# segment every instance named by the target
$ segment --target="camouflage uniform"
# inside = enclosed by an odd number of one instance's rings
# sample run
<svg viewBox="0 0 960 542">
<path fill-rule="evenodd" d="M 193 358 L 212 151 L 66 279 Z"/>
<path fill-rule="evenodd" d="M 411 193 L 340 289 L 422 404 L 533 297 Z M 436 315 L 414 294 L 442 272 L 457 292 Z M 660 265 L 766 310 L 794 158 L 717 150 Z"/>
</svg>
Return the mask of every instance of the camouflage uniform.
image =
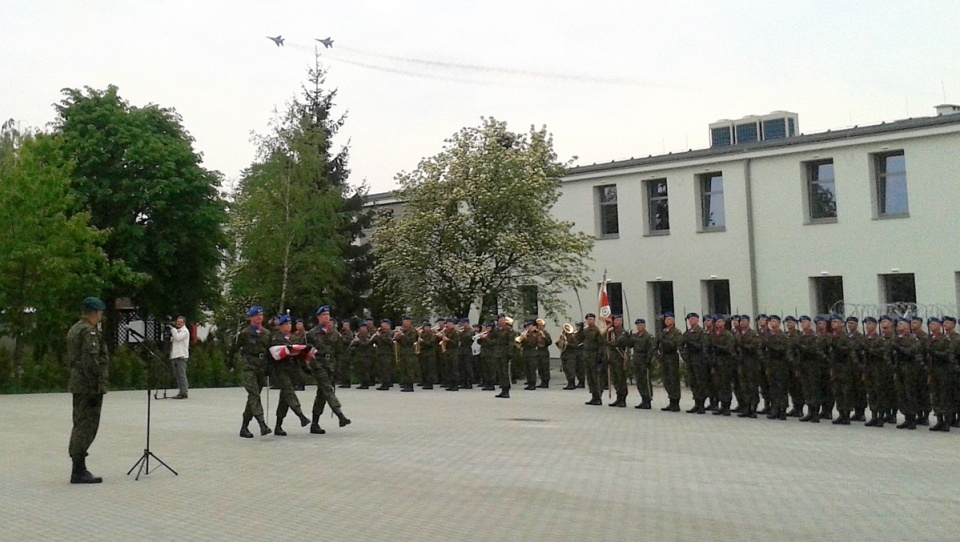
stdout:
<svg viewBox="0 0 960 542">
<path fill-rule="evenodd" d="M 630 335 L 632 352 L 632 360 L 636 385 L 641 398 L 641 403 L 635 408 L 644 409 L 650 409 L 652 401 L 652 380 L 651 376 L 652 362 L 656 349 L 656 338 L 651 334 L 645 331 L 643 333 L 635 332 Z"/>
<path fill-rule="evenodd" d="M 544 388 L 548 388 L 550 379 L 550 359 L 549 346 L 552 342 L 552 338 L 548 331 L 544 329 L 539 329 L 542 334 L 542 340 L 538 341 L 536 350 L 537 352 L 537 370 L 540 381 L 539 387 Z"/>
<path fill-rule="evenodd" d="M 587 325 L 584 329 L 578 332 L 578 342 L 583 343 L 583 362 L 586 375 L 587 385 L 591 394 L 591 400 L 586 403 L 594 406 L 602 404 L 601 398 L 602 390 L 606 385 L 606 371 L 601 350 L 603 343 L 603 338 L 598 328 L 594 325 Z"/>
<path fill-rule="evenodd" d="M 662 329 L 657 338 L 659 355 L 664 386 L 669 399 L 670 405 L 661 410 L 674 411 L 680 411 L 679 404 L 681 396 L 681 388 L 679 350 L 682 344 L 682 337 L 676 327 Z"/>
<path fill-rule="evenodd" d="M 615 401 L 608 406 L 616 407 L 626 407 L 626 398 L 628 394 L 627 375 L 629 360 L 628 353 L 632 340 L 630 333 L 621 327 L 609 328 L 606 338 L 606 352 L 611 382 L 616 392 L 617 397 Z"/>
<path fill-rule="evenodd" d="M 102 481 L 86 472 L 85 457 L 98 432 L 104 394 L 107 392 L 108 382 L 109 360 L 108 351 L 99 328 L 86 319 L 81 319 L 72 326 L 67 335 L 67 358 L 70 365 L 70 377 L 67 391 L 72 394 L 73 412 L 73 425 L 68 447 L 68 452 L 74 463 L 74 471 L 71 477 L 71 482 L 75 483 L 83 481 L 96 482 Z M 86 481 L 81 478 L 84 474 L 89 477 Z"/>
<path fill-rule="evenodd" d="M 319 420 L 324 410 L 327 403 L 339 419 L 341 428 L 351 422 L 342 413 L 341 404 L 335 393 L 332 375 L 332 359 L 340 335 L 334 330 L 327 332 L 324 328 L 323 324 L 319 324 L 307 333 L 307 342 L 315 348 L 314 357 L 310 364 L 311 373 L 317 384 L 317 390 L 312 410 L 311 433 L 316 434 L 324 434 L 325 432 L 319 425 Z"/>
<path fill-rule="evenodd" d="M 694 399 L 694 407 L 687 412 L 703 414 L 705 410 L 704 405 L 708 397 L 712 396 L 710 389 L 712 385 L 709 369 L 705 358 L 707 342 L 707 338 L 703 328 L 698 325 L 687 330 L 682 334 L 681 351 L 686 364 L 689 385 Z"/>
<path fill-rule="evenodd" d="M 239 353 L 243 362 L 242 373 L 243 384 L 247 394 L 247 399 L 243 415 L 243 424 L 241 430 L 241 436 L 250 436 L 246 428 L 252 419 L 256 419 L 260 426 L 261 434 L 265 435 L 273 432 L 266 426 L 260 395 L 263 387 L 267 386 L 267 380 L 270 334 L 265 328 L 252 325 L 246 325 L 238 332 L 230 353 L 231 365 L 235 355 Z"/>
<path fill-rule="evenodd" d="M 276 413 L 276 421 L 274 432 L 277 436 L 285 436 L 286 432 L 282 429 L 282 423 L 288 411 L 292 410 L 299 418 L 302 426 L 308 425 L 309 421 L 303 414 L 300 403 L 295 391 L 295 382 L 297 375 L 301 370 L 298 359 L 292 355 L 280 360 L 272 359 L 274 366 L 273 376 L 276 380 L 280 390 Z M 271 340 L 271 346 L 284 346 L 298 344 L 305 344 L 305 340 L 294 335 L 279 330 L 275 331 Z"/>
</svg>

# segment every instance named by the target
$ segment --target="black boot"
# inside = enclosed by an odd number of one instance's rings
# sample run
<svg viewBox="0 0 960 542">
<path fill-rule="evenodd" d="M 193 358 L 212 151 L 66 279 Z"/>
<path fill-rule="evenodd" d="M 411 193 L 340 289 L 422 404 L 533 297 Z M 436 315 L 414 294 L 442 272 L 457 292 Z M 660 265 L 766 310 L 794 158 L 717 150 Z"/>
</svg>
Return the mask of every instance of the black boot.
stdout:
<svg viewBox="0 0 960 542">
<path fill-rule="evenodd" d="M 803 414 L 803 404 L 795 404 L 792 409 L 785 414 L 789 417 L 801 417 Z"/>
<path fill-rule="evenodd" d="M 282 425 L 282 421 L 278 421 L 275 426 L 273 433 L 277 436 L 287 436 L 287 433 L 283 430 Z"/>
<path fill-rule="evenodd" d="M 850 425 L 851 421 L 849 411 L 843 409 L 839 414 L 836 420 L 832 421 L 832 425 Z"/>
<path fill-rule="evenodd" d="M 960 428 L 960 414 L 955 413 L 951 422 L 949 423 L 950 427 L 956 428 Z"/>
<path fill-rule="evenodd" d="M 635 408 L 646 410 L 652 409 L 652 398 L 649 396 L 642 396 L 642 400 L 640 404 Z"/>
<path fill-rule="evenodd" d="M 916 429 L 916 424 L 915 415 L 911 414 L 905 414 L 904 422 L 895 426 L 899 429 Z"/>
<path fill-rule="evenodd" d="M 413 384 L 402 384 L 401 387 L 400 391 L 403 392 L 415 392 Z"/>
<path fill-rule="evenodd" d="M 922 426 L 929 426 L 929 419 L 930 411 L 922 411 L 919 415 L 916 420 L 916 424 Z"/>
<path fill-rule="evenodd" d="M 502 389 L 500 393 L 495 396 L 497 398 L 510 398 L 509 390 L 503 389 Z"/>
<path fill-rule="evenodd" d="M 696 414 L 702 407 L 703 409 L 703 401 L 697 400 L 695 400 L 695 404 L 692 408 L 687 410 L 686 413 Z"/>
<path fill-rule="evenodd" d="M 70 480 L 70 484 L 91 484 L 102 483 L 102 478 L 92 475 L 87 469 L 85 463 L 85 459 L 73 459 L 73 467 Z"/>
<path fill-rule="evenodd" d="M 928 431 L 941 431 L 943 430 L 944 422 L 944 418 L 941 414 L 936 416 L 937 420 L 937 423 L 930 427 Z"/>
<path fill-rule="evenodd" d="M 832 411 L 832 407 L 823 406 L 821 410 L 820 417 L 821 419 L 832 420 L 833 418 Z"/>
<path fill-rule="evenodd" d="M 577 383 L 577 388 L 582 389 L 583 389 L 586 387 L 584 382 L 582 381 L 581 381 Z"/>
<path fill-rule="evenodd" d="M 249 431 L 248 427 L 249 423 L 252 419 L 252 416 L 247 416 L 243 416 L 243 420 L 239 435 L 240 437 L 245 438 L 253 438 L 253 434 Z"/>
<path fill-rule="evenodd" d="M 379 391 L 384 391 L 389 390 L 390 386 L 388 384 L 384 383 L 377 387 L 376 389 Z"/>
<path fill-rule="evenodd" d="M 339 427 L 344 427 L 352 423 L 350 419 L 346 418 L 340 409 L 336 409 L 335 413 L 338 418 L 339 422 Z"/>
<path fill-rule="evenodd" d="M 312 423 L 310 427 L 310 433 L 313 434 L 325 434 L 326 432 L 325 430 L 320 427 L 318 423 Z"/>
<path fill-rule="evenodd" d="M 753 409 L 752 405 L 744 405 L 742 412 L 738 413 L 736 417 L 745 418 L 751 417 L 753 413 Z"/>
<path fill-rule="evenodd" d="M 777 407 L 773 406 L 771 406 L 767 415 L 768 420 L 769 419 L 777 419 L 779 416 Z"/>
<path fill-rule="evenodd" d="M 853 418 L 852 416 L 850 421 L 863 422 L 866 420 L 865 415 L 865 408 L 856 408 Z"/>
<path fill-rule="evenodd" d="M 572 380 L 567 382 L 567 385 L 563 388 L 561 389 L 567 390 L 571 390 L 576 389 L 576 385 L 574 381 L 573 382 Z"/>
<path fill-rule="evenodd" d="M 745 406 L 739 403 L 738 403 L 735 408 L 731 409 L 731 412 L 734 413 L 739 414 L 745 412 L 746 410 Z"/>
<path fill-rule="evenodd" d="M 601 395 L 597 394 L 593 394 L 590 401 L 589 401 L 585 403 L 586 405 L 595 406 L 602 405 Z"/>
<path fill-rule="evenodd" d="M 725 416 L 731 416 L 730 402 L 728 401 L 726 402 L 722 402 L 721 404 L 720 415 Z"/>
<path fill-rule="evenodd" d="M 770 410 L 770 405 L 769 401 L 765 400 L 764 401 L 764 405 L 762 409 L 756 412 L 756 413 L 760 415 L 764 415 L 769 414 Z"/>
<path fill-rule="evenodd" d="M 798 421 L 805 422 L 810 422 L 815 418 L 819 419 L 819 408 L 814 405 L 808 405 L 807 413 Z"/>
<path fill-rule="evenodd" d="M 885 421 L 888 423 L 896 424 L 897 420 L 898 420 L 897 411 L 896 409 L 892 409 L 887 412 Z"/>
<path fill-rule="evenodd" d="M 708 411 L 716 411 L 717 407 L 715 402 L 713 398 L 710 398 L 706 407 L 707 412 Z"/>
<path fill-rule="evenodd" d="M 311 420 L 304 415 L 301 410 L 301 412 L 300 412 L 295 413 L 298 415 L 301 425 L 301 427 L 304 427 L 311 424 Z"/>
<path fill-rule="evenodd" d="M 272 430 L 267 425 L 264 420 L 263 415 L 255 417 L 258 423 L 260 428 L 261 436 L 265 436 L 271 434 Z"/>
<path fill-rule="evenodd" d="M 458 384 L 450 384 L 446 389 L 446 391 L 452 391 L 454 392 L 459 391 L 460 388 Z"/>
</svg>

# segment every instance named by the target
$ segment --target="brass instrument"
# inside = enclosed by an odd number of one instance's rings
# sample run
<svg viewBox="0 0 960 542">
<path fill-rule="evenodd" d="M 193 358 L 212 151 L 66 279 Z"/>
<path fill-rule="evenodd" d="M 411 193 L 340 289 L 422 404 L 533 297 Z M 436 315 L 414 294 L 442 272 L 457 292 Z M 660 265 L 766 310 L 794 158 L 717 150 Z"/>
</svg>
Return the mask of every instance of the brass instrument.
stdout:
<svg viewBox="0 0 960 542">
<path fill-rule="evenodd" d="M 506 325 L 512 327 L 514 323 L 514 321 L 510 316 L 509 318 L 508 316 L 504 318 L 504 323 L 505 321 Z"/>
<path fill-rule="evenodd" d="M 514 339 L 515 347 L 521 350 L 524 340 L 526 340 L 528 332 L 525 330 L 519 335 Z"/>
<path fill-rule="evenodd" d="M 472 340 L 475 341 L 479 340 L 484 339 L 488 336 L 489 332 L 490 331 L 485 331 L 473 335 Z"/>
<path fill-rule="evenodd" d="M 545 321 L 542 319 L 538 318 L 535 322 L 537 327 L 539 328 L 543 328 L 545 325 Z"/>
<path fill-rule="evenodd" d="M 441 350 L 441 353 L 445 353 L 447 349 L 447 343 L 450 339 L 446 335 L 442 329 L 436 335 L 436 337 L 439 341 L 440 346 Z"/>
<path fill-rule="evenodd" d="M 422 336 L 423 330 L 423 326 L 419 326 L 421 327 L 415 328 L 418 338 L 414 344 L 414 354 L 418 356 L 421 352 L 421 344 L 423 341 Z"/>
<path fill-rule="evenodd" d="M 566 351 L 564 350 L 570 346 L 571 335 L 572 336 L 574 332 L 573 326 L 566 322 L 563 326 L 563 330 L 561 334 L 556 343 L 561 352 Z"/>
</svg>

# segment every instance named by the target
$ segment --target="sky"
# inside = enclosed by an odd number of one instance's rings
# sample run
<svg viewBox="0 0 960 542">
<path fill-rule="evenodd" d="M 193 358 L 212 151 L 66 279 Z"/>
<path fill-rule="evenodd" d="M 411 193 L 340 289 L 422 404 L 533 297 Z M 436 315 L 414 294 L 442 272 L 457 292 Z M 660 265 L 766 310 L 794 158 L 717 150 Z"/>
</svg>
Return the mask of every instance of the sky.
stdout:
<svg viewBox="0 0 960 542">
<path fill-rule="evenodd" d="M 561 161 L 582 165 L 708 147 L 708 123 L 779 110 L 798 112 L 800 132 L 808 133 L 934 114 L 935 104 L 960 102 L 960 31 L 960 1 L 694 0 L 649 1 L 487 0 L 482 2 L 355 0 L 6 0 L 0 22 L 0 120 L 13 119 L 28 127 L 47 128 L 63 88 L 119 86 L 119 95 L 136 107 L 152 103 L 178 111 L 207 168 L 220 171 L 231 185 L 256 156 L 251 134 L 266 132 L 273 114 L 298 93 L 319 45 L 329 90 L 336 89 L 335 112 L 347 118 L 335 144 L 349 146 L 350 184 L 366 183 L 371 193 L 392 190 L 398 172 L 414 170 L 421 159 L 441 152 L 445 140 L 463 127 L 480 125 L 482 116 L 505 121 L 513 132 L 546 125 Z M 315 38 L 333 38 L 333 49 L 322 48 Z M 266 38 L 279 35 L 286 39 L 282 48 Z"/>
</svg>

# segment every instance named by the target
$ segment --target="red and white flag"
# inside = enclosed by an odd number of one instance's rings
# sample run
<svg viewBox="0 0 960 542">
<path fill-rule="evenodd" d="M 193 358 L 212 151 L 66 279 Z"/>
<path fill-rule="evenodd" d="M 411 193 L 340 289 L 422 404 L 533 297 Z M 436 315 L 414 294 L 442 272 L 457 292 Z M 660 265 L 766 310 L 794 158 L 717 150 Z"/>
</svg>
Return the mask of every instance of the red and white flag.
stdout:
<svg viewBox="0 0 960 542">
<path fill-rule="evenodd" d="M 274 360 L 280 361 L 284 361 L 301 355 L 307 361 L 313 360 L 315 356 L 315 350 L 311 345 L 297 344 L 293 345 L 281 345 L 273 346 L 269 348 L 270 353 Z"/>
<path fill-rule="evenodd" d="M 605 274 L 599 290 L 599 304 L 597 325 L 602 334 L 608 326 L 612 324 L 612 315 L 608 297 L 606 276 Z"/>
</svg>

